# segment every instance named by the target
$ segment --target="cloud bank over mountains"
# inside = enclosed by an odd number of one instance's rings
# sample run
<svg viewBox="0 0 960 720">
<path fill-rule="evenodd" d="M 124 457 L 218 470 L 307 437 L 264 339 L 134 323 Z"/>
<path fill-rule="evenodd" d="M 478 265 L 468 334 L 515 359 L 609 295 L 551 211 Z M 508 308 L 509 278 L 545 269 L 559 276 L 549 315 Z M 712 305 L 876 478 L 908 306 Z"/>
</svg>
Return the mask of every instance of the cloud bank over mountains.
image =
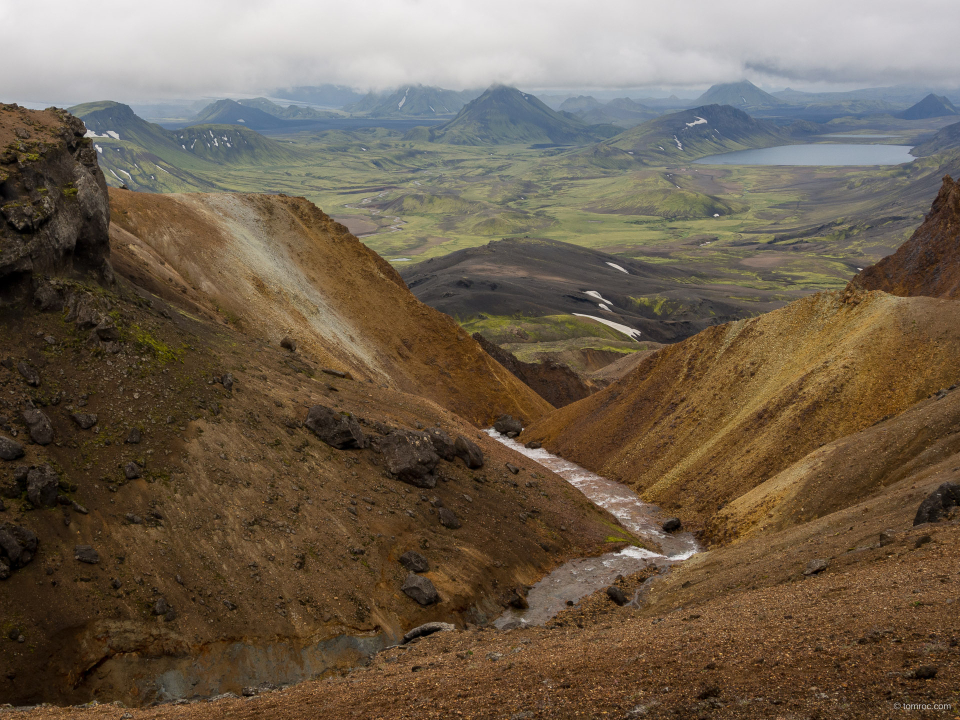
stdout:
<svg viewBox="0 0 960 720">
<path fill-rule="evenodd" d="M 369 0 L 359 3 L 295 0 L 171 0 L 161 3 L 47 1 L 43 3 L 0 0 L 0 27 L 10 29 L 0 47 L 0 62 L 10 70 L 0 84 L 0 94 L 8 99 L 68 102 L 98 98 L 148 98 L 260 91 L 279 86 L 337 83 L 365 89 L 380 89 L 416 82 L 452 88 L 483 87 L 495 82 L 539 88 L 584 87 L 701 86 L 748 77 L 756 82 L 800 85 L 816 83 L 866 85 L 918 84 L 954 87 L 960 74 L 960 55 L 951 51 L 960 22 L 960 3 L 950 0 L 810 0 L 802 4 L 764 0 L 684 0 L 676 3 L 624 0 L 590 3 L 574 0 Z"/>
</svg>

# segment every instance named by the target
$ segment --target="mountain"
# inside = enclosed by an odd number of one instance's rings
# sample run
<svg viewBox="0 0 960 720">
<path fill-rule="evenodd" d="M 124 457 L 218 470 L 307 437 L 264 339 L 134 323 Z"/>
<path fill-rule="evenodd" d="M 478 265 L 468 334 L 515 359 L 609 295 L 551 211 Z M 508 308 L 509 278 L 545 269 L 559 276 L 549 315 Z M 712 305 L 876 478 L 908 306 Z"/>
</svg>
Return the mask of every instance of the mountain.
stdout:
<svg viewBox="0 0 960 720">
<path fill-rule="evenodd" d="M 602 124 L 607 123 L 626 128 L 633 127 L 644 121 L 657 117 L 663 112 L 653 109 L 627 98 L 616 98 L 597 108 L 575 113 L 580 120 L 588 124 Z"/>
<path fill-rule="evenodd" d="M 605 105 L 591 96 L 580 96 L 565 99 L 559 106 L 559 110 L 573 114 L 585 112 L 603 107 Z"/>
<path fill-rule="evenodd" d="M 465 104 L 476 97 L 479 93 L 472 91 L 453 91 L 431 86 L 414 85 L 402 87 L 390 93 L 370 93 L 356 103 L 345 106 L 344 110 L 353 113 L 364 114 L 370 117 L 437 117 L 454 115 L 462 109 Z"/>
<path fill-rule="evenodd" d="M 277 89 L 271 95 L 275 97 L 298 102 L 304 102 L 323 107 L 339 108 L 362 99 L 363 94 L 350 87 L 330 84 L 325 84 L 318 86 L 301 86 Z"/>
<path fill-rule="evenodd" d="M 770 108 L 782 104 L 781 100 L 757 87 L 749 81 L 744 80 L 740 82 L 714 85 L 693 102 L 697 105 L 711 105 L 716 104 L 733 106 L 741 109 Z"/>
<path fill-rule="evenodd" d="M 211 124 L 219 124 L 240 125 L 256 130 L 273 130 L 285 127 L 289 124 L 283 119 L 275 116 L 257 107 L 248 107 L 230 99 L 224 99 L 212 103 L 198 113 L 192 124 L 198 125 Z"/>
<path fill-rule="evenodd" d="M 404 280 L 419 300 L 462 321 L 480 317 L 492 320 L 513 318 L 564 317 L 595 318 L 597 332 L 605 321 L 625 328 L 612 336 L 630 340 L 631 328 L 639 339 L 669 343 L 689 336 L 708 326 L 779 307 L 772 294 L 761 293 L 760 302 L 736 300 L 718 278 L 693 278 L 678 267 L 645 263 L 554 240 L 521 238 L 493 241 L 484 246 L 461 250 L 411 266 L 401 273 Z"/>
<path fill-rule="evenodd" d="M 914 120 L 959 115 L 960 111 L 952 104 L 948 98 L 931 93 L 917 103 L 906 110 L 896 115 L 903 119 Z"/>
<path fill-rule="evenodd" d="M 960 148 L 960 122 L 946 126 L 937 132 L 933 137 L 911 149 L 911 154 L 920 157 L 925 157 L 942 153 L 950 153 Z"/>
<path fill-rule="evenodd" d="M 0 614 L 4 619 L 3 700 L 17 705 L 119 701 L 129 706 L 234 692 L 266 683 L 290 683 L 357 664 L 426 622 L 487 623 L 512 597 L 560 562 L 621 547 L 633 537 L 554 473 L 500 445 L 478 429 L 506 411 L 527 424 L 552 408 L 496 362 L 452 320 L 415 300 L 392 267 L 305 199 L 266 195 L 108 193 L 82 123 L 62 112 L 1 108 L 0 139 L 20 152 L 0 155 L 6 199 L 0 242 L 0 359 Z M 412 574 L 400 559 L 412 550 L 421 555 Z"/>
<path fill-rule="evenodd" d="M 218 186 L 208 178 L 215 177 L 218 167 L 227 164 L 256 164 L 289 160 L 294 156 L 290 149 L 245 127 L 230 125 L 191 126 L 177 131 L 171 131 L 139 118 L 128 105 L 106 101 L 79 105 L 69 110 L 83 120 L 109 184 L 116 187 L 122 185 L 138 191 L 157 192 L 185 192 L 217 190 Z"/>
<path fill-rule="evenodd" d="M 705 156 L 738 150 L 790 144 L 794 142 L 784 131 L 768 121 L 757 120 L 742 111 L 726 105 L 709 105 L 662 116 L 625 131 L 604 142 L 580 152 L 579 157 L 582 162 L 609 167 L 628 168 L 638 163 L 662 166 L 678 162 L 686 162 Z"/>
<path fill-rule="evenodd" d="M 283 107 L 266 98 L 260 97 L 251 99 L 241 99 L 236 102 L 245 107 L 255 108 L 278 118 L 286 120 L 310 120 L 336 118 L 342 117 L 342 114 L 325 111 L 320 111 L 313 108 L 293 104 Z"/>
<path fill-rule="evenodd" d="M 944 177 L 942 186 L 925 220 L 906 243 L 900 246 L 894 254 L 884 258 L 874 265 L 863 270 L 851 282 L 851 287 L 869 290 L 879 290 L 903 297 L 924 296 L 960 299 L 960 190 L 960 186 L 949 175 Z"/>
<path fill-rule="evenodd" d="M 431 141 L 462 145 L 509 144 L 584 144 L 595 140 L 596 136 L 583 124 L 569 116 L 552 110 L 532 95 L 507 86 L 493 86 L 463 107 L 455 118 L 444 124 L 430 130 Z"/>
</svg>

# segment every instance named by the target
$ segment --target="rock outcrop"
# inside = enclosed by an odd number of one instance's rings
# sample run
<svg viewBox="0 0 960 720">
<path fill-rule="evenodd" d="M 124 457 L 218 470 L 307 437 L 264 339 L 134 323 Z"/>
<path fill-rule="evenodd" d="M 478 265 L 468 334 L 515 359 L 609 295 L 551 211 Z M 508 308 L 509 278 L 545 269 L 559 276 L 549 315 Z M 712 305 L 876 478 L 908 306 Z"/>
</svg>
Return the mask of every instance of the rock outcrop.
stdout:
<svg viewBox="0 0 960 720">
<path fill-rule="evenodd" d="M 97 151 L 85 136 L 84 123 L 61 109 L 33 111 L 14 105 L 0 105 L 0 261 L 0 296 L 7 300 L 22 299 L 27 291 L 34 290 L 38 303 L 45 303 L 42 276 L 93 271 L 103 282 L 111 279 L 108 233 L 109 213 L 106 184 L 97 162 Z M 33 279 L 33 287 L 23 281 Z"/>
<path fill-rule="evenodd" d="M 960 185 L 948 175 L 943 178 L 943 184 L 928 216 L 907 242 L 900 246 L 896 252 L 862 271 L 851 280 L 850 287 L 871 290 L 881 290 L 899 296 L 925 296 L 960 299 Z"/>
</svg>

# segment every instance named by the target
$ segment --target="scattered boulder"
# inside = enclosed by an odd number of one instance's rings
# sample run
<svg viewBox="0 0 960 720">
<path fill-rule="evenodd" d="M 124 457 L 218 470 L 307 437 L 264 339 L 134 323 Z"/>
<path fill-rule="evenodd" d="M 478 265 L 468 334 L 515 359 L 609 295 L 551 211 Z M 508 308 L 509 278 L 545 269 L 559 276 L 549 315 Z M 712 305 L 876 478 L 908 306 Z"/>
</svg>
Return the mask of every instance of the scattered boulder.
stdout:
<svg viewBox="0 0 960 720">
<path fill-rule="evenodd" d="M 427 606 L 439 602 L 439 596 L 432 582 L 427 578 L 423 576 L 410 573 L 407 577 L 401 588 L 404 593 L 422 606 Z"/>
<path fill-rule="evenodd" d="M 677 518 L 673 517 L 666 520 L 661 524 L 661 528 L 666 532 L 674 532 L 679 530 L 683 527 L 681 521 Z"/>
<path fill-rule="evenodd" d="M 399 561 L 407 570 L 413 573 L 422 573 L 429 571 L 429 564 L 426 558 L 422 555 L 414 551 L 409 551 L 400 556 Z"/>
<path fill-rule="evenodd" d="M 407 632 L 403 637 L 400 644 L 406 644 L 416 638 L 423 637 L 439 632 L 448 632 L 457 630 L 452 623 L 436 622 L 430 622 L 414 628 Z"/>
<path fill-rule="evenodd" d="M 433 427 L 426 430 L 426 434 L 429 436 L 435 451 L 441 459 L 449 462 L 454 460 L 457 454 L 456 443 L 452 440 L 448 434 L 438 427 Z"/>
<path fill-rule="evenodd" d="M 620 606 L 627 604 L 628 600 L 622 589 L 614 585 L 612 585 L 606 588 L 606 594 L 614 603 Z"/>
<path fill-rule="evenodd" d="M 20 526 L 4 523 L 0 523 L 0 580 L 9 577 L 10 571 L 27 565 L 36 554 L 39 542 L 35 533 L 27 528 Z"/>
<path fill-rule="evenodd" d="M 129 462 L 124 465 L 124 474 L 127 480 L 133 480 L 141 478 L 142 474 L 139 466 L 134 462 Z"/>
<path fill-rule="evenodd" d="M 232 391 L 235 384 L 235 380 L 234 376 L 230 373 L 226 373 L 221 376 L 220 382 L 227 391 Z"/>
<path fill-rule="evenodd" d="M 441 507 L 438 512 L 440 523 L 445 527 L 452 529 L 456 529 L 461 527 L 462 523 L 453 511 L 445 507 Z"/>
<path fill-rule="evenodd" d="M 311 407 L 304 425 L 314 433 L 319 439 L 337 449 L 362 448 L 367 445 L 367 441 L 357 421 L 353 416 L 341 414 L 327 407 L 320 405 Z"/>
<path fill-rule="evenodd" d="M 35 387 L 39 387 L 41 380 L 39 373 L 30 363 L 23 361 L 17 362 L 17 369 L 28 385 Z"/>
<path fill-rule="evenodd" d="M 280 344 L 281 347 L 291 352 L 295 352 L 298 346 L 295 340 L 289 336 L 286 336 L 281 339 Z"/>
<path fill-rule="evenodd" d="M 75 548 L 75 560 L 87 564 L 98 564 L 100 559 L 97 551 L 91 545 L 77 545 Z"/>
<path fill-rule="evenodd" d="M 542 449 L 542 443 L 538 441 L 530 441 L 525 444 L 526 449 Z"/>
<path fill-rule="evenodd" d="M 93 334 L 98 341 L 106 343 L 117 343 L 120 339 L 120 334 L 119 329 L 112 320 L 104 319 L 93 329 Z"/>
<path fill-rule="evenodd" d="M 938 673 L 938 667 L 931 665 L 919 666 L 905 675 L 910 679 L 934 679 Z"/>
<path fill-rule="evenodd" d="M 48 463 L 29 469 L 27 477 L 27 499 L 36 507 L 54 507 L 57 503 L 59 482 L 59 478 L 55 470 Z"/>
<path fill-rule="evenodd" d="M 0 434 L 0 459 L 7 461 L 12 461 L 23 457 L 24 453 L 23 447 L 17 441 Z"/>
<path fill-rule="evenodd" d="M 40 445 L 48 445 L 53 441 L 54 435 L 53 427 L 51 422 L 47 415 L 33 406 L 29 406 L 22 411 L 22 417 L 28 429 L 31 439 L 36 443 Z"/>
<path fill-rule="evenodd" d="M 475 469 L 479 468 L 483 466 L 484 460 L 482 451 L 477 444 L 461 435 L 455 440 L 455 447 L 456 455 L 462 459 L 468 468 Z"/>
<path fill-rule="evenodd" d="M 75 413 L 70 415 L 71 419 L 82 429 L 86 430 L 96 425 L 98 418 L 96 414 L 84 413 Z"/>
<path fill-rule="evenodd" d="M 132 428 L 129 433 L 124 443 L 131 444 L 139 444 L 142 439 L 142 434 L 139 428 Z"/>
<path fill-rule="evenodd" d="M 436 486 L 436 479 L 433 472 L 440 458 L 434 449 L 432 440 L 428 434 L 408 431 L 394 431 L 380 440 L 379 449 L 384 458 L 386 469 L 401 480 L 417 487 L 432 488 Z"/>
<path fill-rule="evenodd" d="M 505 466 L 507 470 L 516 475 L 520 472 L 520 468 L 516 466 L 511 463 L 507 462 Z"/>
<path fill-rule="evenodd" d="M 501 416 L 493 425 L 494 429 L 501 434 L 506 435 L 510 433 L 521 434 L 523 427 L 522 422 L 508 414 Z"/>
<path fill-rule="evenodd" d="M 878 542 L 880 547 L 884 547 L 891 544 L 895 541 L 895 531 L 891 529 L 880 532 Z"/>
<path fill-rule="evenodd" d="M 954 483 L 946 482 L 941 485 L 923 501 L 919 507 L 913 522 L 914 526 L 926 523 L 936 522 L 944 518 L 953 507 L 960 506 L 960 485 Z"/>
<path fill-rule="evenodd" d="M 152 609 L 151 614 L 155 616 L 162 616 L 166 615 L 171 608 L 167 602 L 164 597 L 160 597 L 154 604 Z"/>
<path fill-rule="evenodd" d="M 321 368 L 321 372 L 336 377 L 343 379 L 353 379 L 350 373 L 329 368 Z"/>
<path fill-rule="evenodd" d="M 830 560 L 824 559 L 814 559 L 809 562 L 803 572 L 804 576 L 811 576 L 819 573 L 827 569 Z"/>
</svg>

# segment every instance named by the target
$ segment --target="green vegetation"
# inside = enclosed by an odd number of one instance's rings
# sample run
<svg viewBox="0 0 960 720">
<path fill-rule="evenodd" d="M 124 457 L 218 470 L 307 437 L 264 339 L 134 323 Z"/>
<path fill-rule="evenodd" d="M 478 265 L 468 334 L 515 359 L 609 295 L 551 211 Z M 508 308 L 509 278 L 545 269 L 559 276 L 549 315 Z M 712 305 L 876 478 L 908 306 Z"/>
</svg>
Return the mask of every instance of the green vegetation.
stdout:
<svg viewBox="0 0 960 720">
<path fill-rule="evenodd" d="M 470 334 L 478 332 L 496 345 L 514 342 L 552 342 L 582 338 L 600 339 L 610 341 L 625 341 L 625 335 L 596 321 L 571 315 L 553 315 L 541 317 L 509 316 L 485 316 L 460 323 Z"/>
</svg>

